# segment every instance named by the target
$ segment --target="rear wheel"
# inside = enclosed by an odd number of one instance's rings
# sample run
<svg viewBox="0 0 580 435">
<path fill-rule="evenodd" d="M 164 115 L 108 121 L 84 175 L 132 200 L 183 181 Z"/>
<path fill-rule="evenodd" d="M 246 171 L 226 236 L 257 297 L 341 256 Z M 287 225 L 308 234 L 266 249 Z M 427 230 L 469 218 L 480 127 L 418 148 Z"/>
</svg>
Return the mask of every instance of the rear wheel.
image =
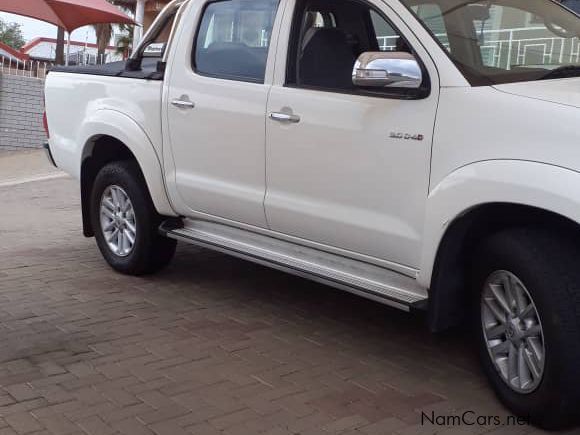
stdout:
<svg viewBox="0 0 580 435">
<path fill-rule="evenodd" d="M 91 221 L 98 247 L 109 265 L 119 272 L 132 275 L 139 275 L 156 272 L 168 264 L 173 257 L 176 247 L 176 241 L 160 236 L 157 229 L 164 218 L 155 210 L 143 177 L 136 163 L 132 161 L 120 161 L 107 164 L 99 172 L 95 180 L 91 197 Z"/>
<path fill-rule="evenodd" d="M 580 397 L 580 275 L 577 264 L 580 256 L 578 249 L 566 240 L 539 229 L 511 229 L 497 234 L 484 241 L 473 258 L 472 275 L 474 292 L 473 315 L 481 362 L 483 369 L 500 400 L 516 415 L 529 417 L 533 423 L 546 428 L 565 427 L 577 421 L 578 402 Z"/>
</svg>

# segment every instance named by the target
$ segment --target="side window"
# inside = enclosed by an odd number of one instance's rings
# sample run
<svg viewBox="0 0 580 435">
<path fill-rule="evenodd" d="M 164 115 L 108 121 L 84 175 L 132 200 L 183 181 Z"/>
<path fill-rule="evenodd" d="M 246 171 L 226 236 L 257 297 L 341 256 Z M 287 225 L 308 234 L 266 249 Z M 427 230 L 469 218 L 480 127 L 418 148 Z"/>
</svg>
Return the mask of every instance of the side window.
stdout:
<svg viewBox="0 0 580 435">
<path fill-rule="evenodd" d="M 400 37 L 390 24 L 383 19 L 376 11 L 372 10 L 370 12 L 370 16 L 374 32 L 376 38 L 378 43 L 378 47 L 380 51 L 399 51 Z"/>
<path fill-rule="evenodd" d="M 289 49 L 288 66 L 286 80 L 286 85 L 318 89 L 357 92 L 361 89 L 353 85 L 352 76 L 354 64 L 360 55 L 365 52 L 390 51 L 411 51 L 404 39 L 380 13 L 367 3 L 359 0 L 335 0 L 331 1 L 315 0 L 299 0 L 296 6 L 292 34 Z"/>
<path fill-rule="evenodd" d="M 200 74 L 229 79 L 263 83 L 272 29 L 278 5 L 278 0 L 226 0 L 209 3 L 205 8 L 196 39 L 193 63 L 195 71 Z"/>
</svg>

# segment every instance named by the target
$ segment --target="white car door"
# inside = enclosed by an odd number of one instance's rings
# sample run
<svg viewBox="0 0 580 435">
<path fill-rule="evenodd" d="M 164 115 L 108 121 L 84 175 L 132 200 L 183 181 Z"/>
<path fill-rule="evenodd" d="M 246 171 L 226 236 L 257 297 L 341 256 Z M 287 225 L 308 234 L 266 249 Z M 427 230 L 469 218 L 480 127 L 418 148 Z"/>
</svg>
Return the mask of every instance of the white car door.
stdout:
<svg viewBox="0 0 580 435">
<path fill-rule="evenodd" d="M 168 88 L 166 92 L 166 134 L 171 148 L 170 161 L 165 164 L 172 201 L 177 210 L 186 215 L 201 213 L 262 227 L 266 227 L 263 202 L 265 193 L 265 109 L 272 78 L 272 67 L 268 62 L 274 23 L 278 8 L 278 0 L 221 0 L 209 2 L 203 7 L 193 1 L 190 7 L 196 10 L 182 20 L 182 28 L 168 76 Z"/>
<path fill-rule="evenodd" d="M 432 135 L 439 94 L 439 78 L 429 56 L 397 16 L 384 5 L 348 0 L 328 2 L 307 0 L 296 2 L 292 25 L 286 18 L 281 33 L 290 32 L 287 54 L 281 41 L 277 56 L 276 75 L 268 102 L 267 143 L 267 178 L 266 213 L 271 229 L 313 242 L 413 268 L 418 268 L 425 207 L 428 190 Z M 412 51 L 424 67 L 423 92 L 413 93 L 399 89 L 375 89 L 366 91 L 353 86 L 351 74 L 354 61 L 361 51 Z M 397 29 L 406 28 L 403 38 Z"/>
</svg>

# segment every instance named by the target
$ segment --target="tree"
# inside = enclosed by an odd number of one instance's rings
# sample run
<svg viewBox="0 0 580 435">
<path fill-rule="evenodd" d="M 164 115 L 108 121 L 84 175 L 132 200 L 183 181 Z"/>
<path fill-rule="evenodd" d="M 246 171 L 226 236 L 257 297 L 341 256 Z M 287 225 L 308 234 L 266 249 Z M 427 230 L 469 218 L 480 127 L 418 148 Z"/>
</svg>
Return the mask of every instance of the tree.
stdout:
<svg viewBox="0 0 580 435">
<path fill-rule="evenodd" d="M 96 34 L 97 44 L 97 63 L 104 63 L 106 50 L 110 42 L 113 32 L 113 28 L 111 24 L 107 23 L 100 23 L 93 26 Z"/>
<path fill-rule="evenodd" d="M 122 55 L 123 59 L 127 59 L 130 55 L 132 50 L 133 44 L 133 34 L 123 35 L 118 38 L 116 45 L 116 53 Z"/>
<path fill-rule="evenodd" d="M 63 65 L 65 62 L 65 31 L 62 27 L 58 27 L 57 32 L 57 41 L 55 55 L 55 63 L 58 65 Z"/>
<path fill-rule="evenodd" d="M 97 55 L 97 62 L 104 62 L 106 50 L 113 35 L 113 26 L 110 24 L 94 24 L 94 29 L 96 34 L 98 54 Z M 132 5 L 126 0 L 107 0 L 111 3 L 121 7 L 126 13 L 134 13 L 133 11 L 134 5 Z M 117 51 L 121 51 L 127 53 L 132 43 L 132 38 L 130 39 L 124 37 L 119 40 L 117 47 Z M 128 30 L 130 26 L 121 25 L 121 30 Z"/>
<path fill-rule="evenodd" d="M 133 31 L 132 33 L 133 25 L 121 24 L 119 26 L 119 30 L 121 34 L 116 41 L 116 53 L 122 55 L 124 59 L 128 58 L 132 50 L 133 44 Z"/>
<path fill-rule="evenodd" d="M 16 23 L 6 23 L 0 19 L 0 42 L 1 42 L 17 50 L 18 50 L 25 45 L 25 42 L 20 24 Z"/>
</svg>

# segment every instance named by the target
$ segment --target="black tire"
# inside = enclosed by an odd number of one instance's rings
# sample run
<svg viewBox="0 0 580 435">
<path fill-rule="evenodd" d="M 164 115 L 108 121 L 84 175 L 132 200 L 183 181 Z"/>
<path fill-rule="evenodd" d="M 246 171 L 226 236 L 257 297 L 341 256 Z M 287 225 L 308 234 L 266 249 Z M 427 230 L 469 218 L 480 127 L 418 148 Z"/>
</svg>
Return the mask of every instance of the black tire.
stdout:
<svg viewBox="0 0 580 435">
<path fill-rule="evenodd" d="M 473 257 L 471 274 L 474 293 L 472 315 L 482 368 L 498 397 L 507 408 L 516 415 L 529 418 L 533 424 L 548 429 L 566 428 L 579 422 L 580 384 L 580 269 L 578 265 L 580 250 L 569 240 L 538 228 L 520 228 L 497 233 L 483 242 Z M 513 273 L 526 288 L 534 303 L 542 325 L 545 350 L 544 372 L 539 384 L 533 391 L 525 393 L 514 391 L 501 376 L 490 356 L 483 333 L 481 306 L 481 297 L 484 284 L 492 272 L 504 270 Z"/>
<path fill-rule="evenodd" d="M 95 179 L 91 196 L 91 221 L 97 244 L 104 258 L 112 268 L 121 273 L 131 275 L 141 275 L 155 273 L 168 265 L 174 255 L 176 248 L 176 241 L 159 235 L 158 228 L 164 218 L 156 212 L 143 176 L 136 162 L 127 160 L 109 163 L 100 170 Z M 111 250 L 102 231 L 100 220 L 100 206 L 103 193 L 110 186 L 119 186 L 126 192 L 133 206 L 135 216 L 136 236 L 132 250 L 127 256 L 120 256 Z"/>
</svg>

